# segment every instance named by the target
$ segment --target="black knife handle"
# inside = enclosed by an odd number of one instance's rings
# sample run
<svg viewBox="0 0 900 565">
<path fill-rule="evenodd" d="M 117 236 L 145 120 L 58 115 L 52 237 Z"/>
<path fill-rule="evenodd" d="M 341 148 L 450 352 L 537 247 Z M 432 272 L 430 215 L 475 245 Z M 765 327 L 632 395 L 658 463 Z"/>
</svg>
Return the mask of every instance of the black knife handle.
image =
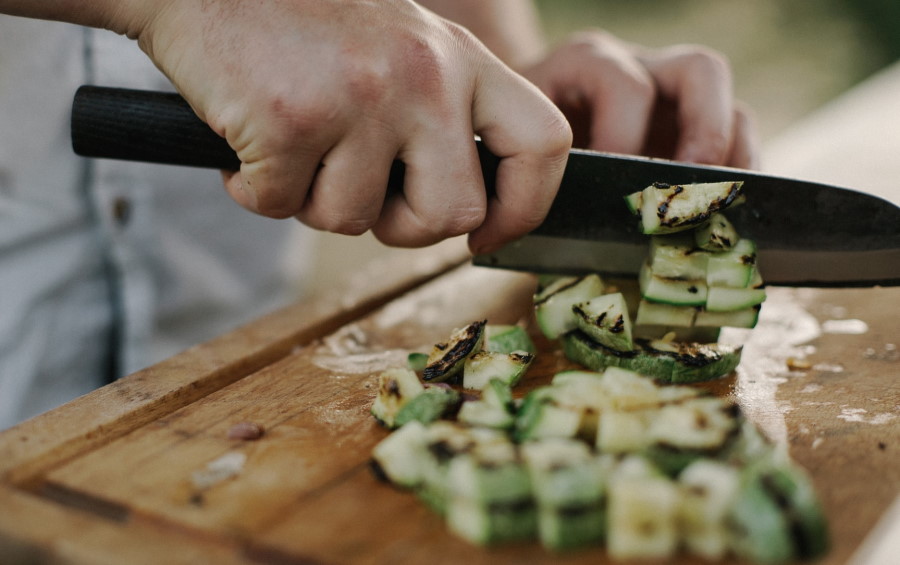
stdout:
<svg viewBox="0 0 900 565">
<path fill-rule="evenodd" d="M 71 120 L 71 135 L 73 148 L 76 154 L 83 156 L 232 170 L 239 170 L 240 160 L 224 138 L 219 136 L 200 120 L 185 100 L 176 93 L 146 91 L 90 86 L 81 86 L 74 97 Z"/>
<path fill-rule="evenodd" d="M 229 170 L 239 170 L 241 162 L 229 144 L 197 116 L 187 102 L 178 93 L 125 89 L 85 85 L 80 87 L 75 94 L 71 118 L 71 139 L 75 153 L 84 157 L 116 159 Z M 476 142 L 487 190 L 492 194 L 499 159 L 486 150 L 480 140 Z M 405 168 L 401 161 L 394 161 L 387 186 L 393 190 L 402 190 Z"/>
</svg>

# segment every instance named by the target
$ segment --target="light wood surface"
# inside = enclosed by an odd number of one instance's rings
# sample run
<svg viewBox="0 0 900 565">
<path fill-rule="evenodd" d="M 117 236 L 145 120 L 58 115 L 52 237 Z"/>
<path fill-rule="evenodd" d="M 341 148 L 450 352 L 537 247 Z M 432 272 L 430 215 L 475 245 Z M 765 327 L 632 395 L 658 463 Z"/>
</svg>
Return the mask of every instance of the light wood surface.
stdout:
<svg viewBox="0 0 900 565">
<path fill-rule="evenodd" d="M 452 328 L 480 318 L 495 323 L 530 322 L 534 279 L 529 275 L 462 266 L 386 303 L 355 315 L 340 311 L 332 324 L 325 317 L 304 332 L 291 331 L 285 319 L 310 321 L 300 310 L 284 311 L 83 399 L 0 435 L 3 474 L 0 486 L 0 554 L 36 555 L 53 563 L 399 563 L 606 562 L 601 548 L 555 556 L 530 543 L 483 550 L 449 535 L 441 521 L 413 497 L 377 481 L 366 467 L 371 448 L 386 434 L 368 414 L 377 371 L 404 363 L 406 354 L 444 339 Z M 845 563 L 890 504 L 900 485 L 900 445 L 896 416 L 900 396 L 895 375 L 900 361 L 892 346 L 896 328 L 895 313 L 883 308 L 900 300 L 900 289 L 832 290 L 772 289 L 760 326 L 753 333 L 729 332 L 724 339 L 745 341 L 745 361 L 737 375 L 711 384 L 716 393 L 733 396 L 768 434 L 781 442 L 811 473 L 831 519 L 834 548 L 823 563 Z M 569 366 L 550 342 L 537 338 L 541 354 L 519 392 L 546 382 L 553 373 Z M 246 458 L 235 474 L 207 487 L 194 480 L 211 462 L 231 452 Z M 254 421 L 266 429 L 257 441 L 229 440 L 228 429 L 239 421 Z M 787 357 L 806 358 L 813 367 L 801 372 L 788 369 Z"/>
</svg>

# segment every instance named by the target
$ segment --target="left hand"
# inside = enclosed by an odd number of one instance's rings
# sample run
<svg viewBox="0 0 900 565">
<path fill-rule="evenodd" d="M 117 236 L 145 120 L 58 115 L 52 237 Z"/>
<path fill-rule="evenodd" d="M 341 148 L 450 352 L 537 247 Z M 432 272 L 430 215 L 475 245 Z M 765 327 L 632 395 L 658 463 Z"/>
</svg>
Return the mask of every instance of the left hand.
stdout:
<svg viewBox="0 0 900 565">
<path fill-rule="evenodd" d="M 759 148 L 755 125 L 744 105 L 734 99 L 730 67 L 722 55 L 705 47 L 693 45 L 679 45 L 661 49 L 649 49 L 630 44 L 599 30 L 576 34 L 538 63 L 522 70 L 522 74 L 548 95 L 566 113 L 575 134 L 575 146 L 601 151 L 652 156 L 692 162 L 748 168 L 757 167 Z"/>
</svg>

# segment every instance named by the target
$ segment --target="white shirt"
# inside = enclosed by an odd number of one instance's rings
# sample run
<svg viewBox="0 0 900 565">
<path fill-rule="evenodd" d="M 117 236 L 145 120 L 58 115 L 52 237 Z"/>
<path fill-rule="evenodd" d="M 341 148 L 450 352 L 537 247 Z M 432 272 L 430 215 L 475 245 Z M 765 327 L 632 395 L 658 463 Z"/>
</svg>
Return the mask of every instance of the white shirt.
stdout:
<svg viewBox="0 0 900 565">
<path fill-rule="evenodd" d="M 64 24 L 0 16 L 0 429 L 55 406 L 242 323 L 287 299 L 287 284 L 280 266 L 291 223 L 267 219 L 243 210 L 226 195 L 218 171 L 80 158 L 72 153 L 68 123 L 73 93 L 83 83 L 161 90 L 172 87 L 130 40 L 111 33 Z"/>
</svg>

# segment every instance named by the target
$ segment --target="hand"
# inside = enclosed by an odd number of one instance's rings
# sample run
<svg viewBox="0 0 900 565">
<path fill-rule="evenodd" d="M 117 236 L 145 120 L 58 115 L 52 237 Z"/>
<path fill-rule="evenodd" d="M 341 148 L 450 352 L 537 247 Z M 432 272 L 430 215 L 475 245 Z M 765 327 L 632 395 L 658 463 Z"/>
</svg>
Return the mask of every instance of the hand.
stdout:
<svg viewBox="0 0 900 565">
<path fill-rule="evenodd" d="M 729 66 L 722 56 L 704 47 L 684 45 L 655 50 L 631 45 L 603 32 L 584 32 L 574 36 L 541 61 L 522 73 L 544 91 L 566 114 L 575 131 L 575 146 L 602 151 L 653 156 L 685 161 L 750 168 L 757 165 L 759 149 L 755 127 L 746 108 L 734 100 Z"/>
<path fill-rule="evenodd" d="M 240 172 L 224 175 L 227 190 L 243 207 L 274 218 L 296 217 L 313 228 L 355 235 L 370 229 L 384 243 L 397 246 L 421 246 L 468 232 L 471 249 L 486 252 L 535 228 L 548 212 L 564 168 L 572 134 L 562 113 L 536 88 L 504 65 L 466 31 L 407 0 L 383 0 L 375 3 L 346 0 L 307 0 L 253 3 L 223 0 L 216 2 L 166 2 L 128 20 L 127 31 L 165 72 L 201 118 L 227 140 L 242 161 Z M 473 139 L 476 133 L 501 160 L 495 197 L 487 201 Z M 407 164 L 403 193 L 385 197 L 389 167 L 396 157 Z"/>
</svg>

